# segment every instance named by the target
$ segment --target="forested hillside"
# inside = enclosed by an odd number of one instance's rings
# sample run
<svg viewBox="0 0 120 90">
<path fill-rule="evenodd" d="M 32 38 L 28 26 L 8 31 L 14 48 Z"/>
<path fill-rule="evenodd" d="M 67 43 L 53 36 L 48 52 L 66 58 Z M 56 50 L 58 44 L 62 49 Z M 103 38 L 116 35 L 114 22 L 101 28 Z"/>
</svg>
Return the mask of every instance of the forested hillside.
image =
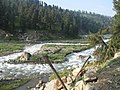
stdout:
<svg viewBox="0 0 120 90">
<path fill-rule="evenodd" d="M 56 39 L 78 38 L 79 38 L 79 35 L 88 34 L 89 32 L 94 33 L 95 33 L 102 28 L 109 27 L 111 26 L 112 22 L 112 18 L 110 17 L 105 16 L 85 11 L 73 11 L 66 9 L 66 10 L 54 5 L 53 6 L 49 5 L 48 5 L 44 2 L 37 0 L 0 0 L 0 29 L 6 33 L 8 33 L 13 37 L 17 38 L 18 39 L 24 39 L 27 37 L 31 38 L 31 39 L 35 38 L 37 40 Z M 31 35 L 32 33 L 32 37 Z"/>
</svg>

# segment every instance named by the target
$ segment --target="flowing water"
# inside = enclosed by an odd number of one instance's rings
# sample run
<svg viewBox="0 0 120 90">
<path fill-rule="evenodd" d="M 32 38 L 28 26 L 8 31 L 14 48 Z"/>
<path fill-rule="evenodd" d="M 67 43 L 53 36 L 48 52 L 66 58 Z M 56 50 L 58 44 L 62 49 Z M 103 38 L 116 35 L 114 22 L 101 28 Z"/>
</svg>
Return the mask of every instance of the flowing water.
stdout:
<svg viewBox="0 0 120 90">
<path fill-rule="evenodd" d="M 12 60 L 13 60 L 20 56 L 22 52 L 18 53 L 16 53 L 5 56 L 0 57 L 0 79 L 2 78 L 11 77 L 18 78 L 24 76 L 31 76 L 35 74 L 37 74 L 48 73 L 52 72 L 52 71 L 48 64 L 13 64 L 5 63 L 5 61 Z M 63 63 L 53 64 L 56 69 L 56 70 L 60 70 L 64 68 L 69 68 L 79 66 L 83 64 L 85 59 L 94 52 L 95 48 L 92 48 L 78 53 L 74 53 L 70 54 L 67 56 L 65 57 L 69 60 Z M 24 51 L 28 52 L 32 54 L 33 54 L 39 50 L 40 50 L 43 45 L 48 44 L 66 45 L 73 45 L 73 44 L 59 43 L 46 43 L 44 44 L 38 44 L 30 46 L 26 46 L 24 49 Z M 81 57 L 79 56 L 81 55 L 86 57 L 84 59 Z M 92 58 L 89 60 L 95 60 L 95 59 L 92 55 Z M 79 44 L 76 44 L 74 45 L 78 45 Z M 81 45 L 80 43 L 79 46 L 80 45 Z"/>
</svg>

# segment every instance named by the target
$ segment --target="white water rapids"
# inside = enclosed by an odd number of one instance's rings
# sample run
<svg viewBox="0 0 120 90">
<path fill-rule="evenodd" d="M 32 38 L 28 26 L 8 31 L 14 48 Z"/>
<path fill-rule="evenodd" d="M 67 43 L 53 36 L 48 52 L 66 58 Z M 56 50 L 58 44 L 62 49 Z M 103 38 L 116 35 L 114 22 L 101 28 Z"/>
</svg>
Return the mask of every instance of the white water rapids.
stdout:
<svg viewBox="0 0 120 90">
<path fill-rule="evenodd" d="M 37 74 L 48 73 L 52 72 L 51 69 L 48 64 L 12 64 L 4 63 L 4 61 L 13 60 L 20 56 L 22 52 L 18 53 L 16 53 L 5 56 L 0 57 L 0 78 L 12 77 L 16 78 L 24 76 L 30 76 L 34 74 Z M 64 68 L 69 68 L 82 65 L 84 61 L 80 60 L 79 55 L 88 56 L 92 54 L 94 52 L 95 48 L 93 48 L 77 53 L 75 53 L 69 54 L 66 58 L 69 60 L 63 63 L 53 64 L 56 69 L 56 70 L 60 70 Z M 39 50 L 40 50 L 43 45 L 47 44 L 51 44 L 66 45 L 73 45 L 73 44 L 57 43 L 46 43 L 44 44 L 38 44 L 30 46 L 25 47 L 24 50 L 25 51 L 30 53 L 33 54 Z M 94 57 L 92 57 L 91 60 L 94 60 Z"/>
</svg>

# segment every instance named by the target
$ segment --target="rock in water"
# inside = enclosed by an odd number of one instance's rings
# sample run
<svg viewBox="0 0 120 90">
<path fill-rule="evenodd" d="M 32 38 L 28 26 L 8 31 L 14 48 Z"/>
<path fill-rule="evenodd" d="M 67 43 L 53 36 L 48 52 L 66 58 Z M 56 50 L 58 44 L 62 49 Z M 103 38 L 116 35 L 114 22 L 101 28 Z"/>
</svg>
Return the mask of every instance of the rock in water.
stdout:
<svg viewBox="0 0 120 90">
<path fill-rule="evenodd" d="M 22 52 L 22 55 L 20 57 L 20 61 L 28 61 L 30 59 L 31 55 L 30 53 L 26 52 Z"/>
</svg>

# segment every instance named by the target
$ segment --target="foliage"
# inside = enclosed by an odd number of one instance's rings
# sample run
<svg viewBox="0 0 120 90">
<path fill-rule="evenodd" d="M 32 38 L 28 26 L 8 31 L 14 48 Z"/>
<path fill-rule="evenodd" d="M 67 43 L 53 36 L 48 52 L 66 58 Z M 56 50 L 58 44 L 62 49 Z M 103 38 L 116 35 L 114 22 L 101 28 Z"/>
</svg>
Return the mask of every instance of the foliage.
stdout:
<svg viewBox="0 0 120 90">
<path fill-rule="evenodd" d="M 115 21 L 113 25 L 113 30 L 112 33 L 113 31 L 112 35 L 113 33 L 111 40 L 111 44 L 110 42 L 112 48 L 113 47 L 115 50 L 116 52 L 119 48 L 120 50 L 120 0 L 114 0 L 113 4 L 114 2 L 114 8 L 116 12 L 116 15 L 114 17 Z"/>
<path fill-rule="evenodd" d="M 101 60 L 105 60 L 109 59 L 114 56 L 114 55 L 120 48 L 120 11 L 119 13 L 120 9 L 120 0 L 114 0 L 114 6 L 117 14 L 114 16 L 115 20 L 114 24 L 113 25 L 112 35 L 111 39 L 108 44 L 105 48 L 101 47 L 98 48 L 95 53 L 98 57 L 99 55 L 99 57 Z M 98 37 L 94 35 L 93 38 L 94 36 L 93 41 L 92 39 L 93 42 L 92 43 L 98 40 L 99 41 L 101 41 L 95 38 L 96 37 Z M 96 43 L 98 43 L 97 41 Z"/>
<path fill-rule="evenodd" d="M 89 38 L 90 41 L 92 46 L 96 46 L 97 44 L 97 49 L 95 50 L 94 55 L 98 57 L 96 58 L 103 61 L 104 60 L 105 60 L 109 59 L 114 56 L 115 51 L 113 47 L 111 45 L 109 40 L 108 44 L 107 42 L 104 42 L 103 37 L 103 33 L 99 32 L 95 34 L 91 34 L 91 36 Z"/>
<path fill-rule="evenodd" d="M 94 46 L 101 43 L 100 40 L 101 42 L 100 34 L 98 33 L 94 33 L 96 34 L 92 34 L 88 37 L 88 41 L 89 40 L 91 45 Z"/>
<path fill-rule="evenodd" d="M 107 67 L 116 66 L 120 66 L 120 57 L 117 58 L 106 62 L 96 62 L 100 64 L 99 69 L 96 71 L 100 73 L 102 71 Z"/>
<path fill-rule="evenodd" d="M 112 48 L 108 45 L 110 47 L 103 48 L 105 47 L 98 47 L 96 51 L 94 53 L 95 56 L 97 56 L 97 59 L 104 61 L 105 61 L 113 57 L 115 52 L 114 52 L 113 48 Z"/>
<path fill-rule="evenodd" d="M 31 38 L 33 37 L 37 39 L 45 40 L 49 39 L 53 39 L 75 38 L 79 38 L 79 35 L 83 34 L 87 34 L 90 32 L 95 33 L 100 29 L 111 25 L 112 21 L 112 18 L 110 17 L 105 16 L 93 13 L 90 12 L 90 13 L 83 11 L 72 11 L 67 9 L 65 10 L 60 7 L 56 6 L 47 5 L 46 3 L 39 0 L 0 0 L 0 28 L 8 33 L 11 33 L 14 37 L 18 37 L 20 39 L 28 37 Z M 29 32 L 29 31 L 33 31 L 31 36 L 25 34 Z"/>
</svg>

